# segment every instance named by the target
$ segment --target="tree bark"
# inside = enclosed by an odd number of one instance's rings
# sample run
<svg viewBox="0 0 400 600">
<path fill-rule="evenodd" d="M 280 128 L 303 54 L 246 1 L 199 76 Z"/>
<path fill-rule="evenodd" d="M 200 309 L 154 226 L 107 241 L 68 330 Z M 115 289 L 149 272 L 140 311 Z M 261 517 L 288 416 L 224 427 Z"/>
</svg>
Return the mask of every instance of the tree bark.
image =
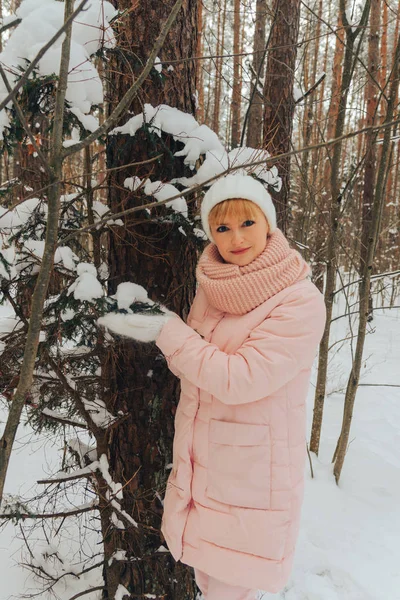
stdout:
<svg viewBox="0 0 400 600">
<path fill-rule="evenodd" d="M 380 22 L 381 0 L 371 0 L 370 28 L 368 37 L 369 41 L 368 52 L 368 79 L 366 87 L 366 101 L 365 126 L 372 126 L 377 119 L 379 89 L 376 82 L 377 82 L 379 71 L 379 32 Z M 366 134 L 366 151 L 362 205 L 362 223 L 360 253 L 360 272 L 363 272 L 365 262 L 367 254 L 369 232 L 371 227 L 372 209 L 375 185 L 376 163 L 376 146 L 373 142 L 375 136 L 371 131 Z"/>
<path fill-rule="evenodd" d="M 274 0 L 273 14 L 275 15 L 275 22 L 271 38 L 271 49 L 268 56 L 264 89 L 264 110 L 263 137 L 266 150 L 273 156 L 290 150 L 295 105 L 293 96 L 294 74 L 296 60 L 300 13 L 300 0 Z M 288 201 L 290 189 L 290 158 L 285 158 L 276 162 L 279 174 L 282 179 L 282 187 L 279 193 L 273 193 L 277 214 L 278 226 L 285 232 L 287 227 L 288 211 Z"/>
<path fill-rule="evenodd" d="M 297 204 L 297 209 L 299 213 L 297 233 L 294 238 L 307 247 L 309 229 L 311 217 L 313 210 L 314 191 L 316 175 L 315 171 L 311 168 L 312 164 L 312 151 L 307 151 L 302 155 L 301 164 L 301 176 L 299 196 Z M 304 84 L 305 90 L 312 88 L 316 82 L 318 59 L 319 54 L 318 49 L 320 38 L 322 11 L 322 0 L 320 0 L 319 5 L 318 13 L 315 18 L 311 21 L 311 27 L 307 28 L 311 35 L 306 34 L 306 37 L 315 37 L 315 41 L 314 46 L 309 45 L 311 53 L 307 52 L 304 57 Z M 304 106 L 303 136 L 302 143 L 303 147 L 311 146 L 312 135 L 316 127 L 315 122 L 315 106 L 316 104 L 314 95 L 310 94 L 305 99 Z M 308 72 L 309 68 L 311 73 L 308 78 Z M 311 68 L 308 66 L 311 61 Z"/>
<path fill-rule="evenodd" d="M 263 96 L 259 90 L 262 81 L 264 77 L 265 68 L 264 61 L 264 53 L 266 41 L 267 0 L 257 0 L 256 9 L 256 14 L 253 44 L 252 80 L 250 95 L 251 103 L 248 110 L 247 146 L 253 148 L 258 148 L 262 147 L 262 130 L 264 105 Z"/>
<path fill-rule="evenodd" d="M 326 150 L 326 155 L 323 162 L 322 189 L 319 201 L 317 217 L 317 225 L 314 252 L 313 281 L 320 291 L 323 292 L 323 279 L 326 268 L 326 243 L 328 235 L 329 225 L 329 199 L 331 168 L 332 154 L 332 148 L 327 147 Z M 330 101 L 327 118 L 326 140 L 332 139 L 335 135 L 335 128 L 337 123 L 342 79 L 343 59 L 345 44 L 344 38 L 345 38 L 341 13 L 339 12 L 336 30 L 337 34 L 333 60 L 332 79 L 330 94 Z M 321 106 L 323 102 L 321 97 Z M 319 120 L 321 123 L 321 114 Z"/>
<path fill-rule="evenodd" d="M 201 124 L 205 121 L 204 98 L 204 61 L 199 59 L 196 65 L 197 70 L 196 72 L 198 105 L 196 111 L 196 118 Z M 197 34 L 198 34 L 196 56 L 200 58 L 203 54 L 203 3 L 198 1 Z"/>
<path fill-rule="evenodd" d="M 232 115 L 231 126 L 231 148 L 235 148 L 240 145 L 240 135 L 241 131 L 240 127 L 241 117 L 240 119 L 241 103 L 241 57 L 239 56 L 240 50 L 241 17 L 240 8 L 241 4 L 240 0 L 234 0 L 234 4 L 233 45 L 233 81 L 232 90 L 231 111 Z"/>
<path fill-rule="evenodd" d="M 218 21 L 217 28 L 218 36 L 216 48 L 215 69 L 215 92 L 213 110 L 212 130 L 219 136 L 220 122 L 221 92 L 222 88 L 222 68 L 223 60 L 221 55 L 224 53 L 225 33 L 227 0 L 224 0 L 223 8 L 220 6 L 218 14 Z M 220 14 L 222 9 L 222 15 Z"/>
<path fill-rule="evenodd" d="M 105 553 L 104 570 L 105 587 L 104 598 L 113 599 L 120 583 L 133 595 L 151 594 L 172 600 L 194 597 L 194 586 L 191 572 L 181 563 L 175 563 L 168 552 L 156 552 L 165 543 L 160 531 L 163 496 L 172 456 L 173 421 L 179 395 L 179 382 L 168 370 L 166 362 L 154 344 L 145 345 L 132 342 L 120 342 L 107 355 L 103 365 L 104 397 L 108 410 L 114 414 L 121 411 L 128 416 L 117 427 L 97 438 L 98 454 L 107 453 L 111 478 L 124 486 L 122 508 L 139 523 L 139 528 L 131 526 L 121 530 L 110 524 L 110 509 L 105 490 L 100 490 L 100 511 Z M 146 212 L 139 212 L 125 219 L 125 227 L 116 229 L 111 235 L 109 257 L 110 268 L 109 293 L 113 293 L 120 282 L 131 281 L 144 286 L 153 300 L 158 300 L 185 318 L 194 295 L 195 283 L 196 245 L 182 234 L 173 219 L 161 222 L 149 218 Z M 167 104 L 189 113 L 195 114 L 196 64 L 191 61 L 176 62 L 172 71 L 167 70 L 168 61 L 195 55 L 197 47 L 197 0 L 185 0 L 159 56 L 164 65 L 161 76 L 153 69 L 122 122 L 130 116 L 142 112 L 144 103 Z M 142 192 L 129 192 L 123 185 L 125 178 L 131 176 L 166 181 L 189 173 L 172 154 L 182 146 L 164 133 L 160 138 L 141 129 L 135 136 L 119 135 L 109 137 L 107 149 L 107 166 L 114 169 L 159 154 L 164 155 L 158 162 L 136 168 L 128 167 L 112 171 L 109 180 L 109 207 L 115 212 L 142 204 L 144 200 Z M 120 10 L 130 9 L 129 17 L 118 32 L 119 47 L 112 65 L 113 74 L 110 81 L 110 111 L 115 106 L 145 62 L 159 32 L 159 24 L 165 20 L 174 4 L 171 0 L 161 3 L 156 0 L 145 0 L 132 6 L 130 0 L 121 0 L 116 4 Z M 127 552 L 124 560 L 110 560 L 117 548 Z M 165 216 L 167 209 L 160 207 L 152 215 Z"/>
</svg>

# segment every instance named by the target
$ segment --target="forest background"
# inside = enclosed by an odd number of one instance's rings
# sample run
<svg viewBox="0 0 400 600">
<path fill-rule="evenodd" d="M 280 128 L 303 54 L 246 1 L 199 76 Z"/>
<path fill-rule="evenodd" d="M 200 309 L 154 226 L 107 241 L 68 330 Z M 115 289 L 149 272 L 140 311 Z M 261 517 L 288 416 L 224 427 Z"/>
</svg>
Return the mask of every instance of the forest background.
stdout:
<svg viewBox="0 0 400 600">
<path fill-rule="evenodd" d="M 185 318 L 195 292 L 195 264 L 206 242 L 197 217 L 203 194 L 212 181 L 227 172 L 246 172 L 261 180 L 274 198 L 280 228 L 311 264 L 313 281 L 325 295 L 328 319 L 316 363 L 310 400 L 309 475 L 312 480 L 319 462 L 326 402 L 339 393 L 340 422 L 328 468 L 332 486 L 340 486 L 346 457 L 351 453 L 353 410 L 364 385 L 388 390 L 382 401 L 393 407 L 397 384 L 389 379 L 394 370 L 381 369 L 381 381 L 365 382 L 370 351 L 367 334 L 379 333 L 393 356 L 390 329 L 396 331 L 399 314 L 399 113 L 400 3 L 381 0 L 256 0 L 105 1 L 1 0 L 0 79 L 1 184 L 0 189 L 0 396 L 2 407 L 0 450 L 0 515 L 3 527 L 17 526 L 26 548 L 24 564 L 38 583 L 35 593 L 64 599 L 195 598 L 196 592 L 191 571 L 171 559 L 159 531 L 163 494 L 172 459 L 173 420 L 180 387 L 156 348 L 114 338 L 96 328 L 97 317 L 111 310 L 156 312 L 158 300 Z M 34 494 L 23 497 L 7 486 L 13 481 L 13 453 L 21 423 L 36 436 L 62 448 L 60 465 L 41 479 Z M 326 593 L 317 585 L 318 599 L 334 600 L 332 588 Z M 304 586 L 302 600 L 315 598 Z"/>
</svg>

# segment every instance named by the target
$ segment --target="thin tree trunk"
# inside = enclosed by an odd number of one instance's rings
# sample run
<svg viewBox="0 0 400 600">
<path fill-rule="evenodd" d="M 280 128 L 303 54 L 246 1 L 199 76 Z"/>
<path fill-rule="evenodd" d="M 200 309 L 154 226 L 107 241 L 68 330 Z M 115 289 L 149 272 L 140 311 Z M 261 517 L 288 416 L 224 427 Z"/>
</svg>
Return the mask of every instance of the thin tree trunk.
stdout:
<svg viewBox="0 0 400 600">
<path fill-rule="evenodd" d="M 378 261 L 381 255 L 383 260 L 380 266 L 383 269 L 393 270 L 397 268 L 398 264 L 398 259 L 393 249 L 397 247 L 398 243 L 398 237 L 400 233 L 400 227 L 398 193 L 400 145 L 400 142 L 392 142 L 393 147 L 392 152 L 393 157 L 392 166 L 388 175 L 388 179 L 385 197 L 386 199 L 384 210 L 384 214 L 386 225 L 383 229 L 387 232 L 381 240 L 382 244 L 381 251 L 378 255 Z M 389 61 L 387 46 L 388 22 L 388 12 L 387 5 L 384 1 L 383 8 L 383 19 L 381 53 L 381 65 L 380 78 L 381 86 L 384 86 L 389 62 L 391 69 L 393 66 L 395 49 L 393 49 L 393 55 Z M 399 33 L 400 15 L 400 2 L 398 3 L 394 39 L 397 39 Z M 384 109 L 386 102 L 382 98 L 380 108 L 380 122 L 384 121 Z M 396 118 L 399 118 L 398 103 L 398 89 L 396 88 L 397 98 L 395 102 L 395 110 Z M 398 128 L 396 125 L 393 130 L 393 137 L 398 136 Z M 378 159 L 379 161 L 382 149 L 382 145 L 378 145 Z"/>
<path fill-rule="evenodd" d="M 386 1 L 383 1 L 382 12 L 382 33 L 380 51 L 380 59 L 379 80 L 380 86 L 382 89 L 387 79 L 388 61 L 388 6 Z M 385 116 L 385 104 L 382 99 L 380 106 L 381 109 L 380 114 L 380 122 L 383 123 Z M 398 23 L 399 15 L 397 15 L 397 29 L 398 27 Z M 398 39 L 396 35 L 394 39 Z"/>
<path fill-rule="evenodd" d="M 326 242 L 328 234 L 329 224 L 329 203 L 328 196 L 330 188 L 330 184 L 332 153 L 332 148 L 326 148 L 326 156 L 323 162 L 323 172 L 322 189 L 319 201 L 317 220 L 314 263 L 313 270 L 313 281 L 320 291 L 323 292 L 323 278 L 326 268 Z M 327 126 L 325 139 L 332 139 L 335 135 L 335 128 L 337 123 L 341 89 L 344 50 L 345 46 L 344 39 L 345 35 L 341 15 L 339 11 L 336 30 L 337 34 L 333 61 L 332 80 L 330 92 L 330 101 L 327 118 Z M 318 121 L 321 122 L 321 115 Z"/>
<path fill-rule="evenodd" d="M 366 87 L 366 99 L 365 126 L 372 126 L 375 122 L 377 114 L 379 89 L 376 84 L 379 72 L 379 34 L 380 20 L 381 0 L 371 0 L 371 6 L 368 54 L 368 74 L 369 76 Z M 373 142 L 375 134 L 371 131 L 366 134 L 366 152 L 364 176 L 364 183 L 362 205 L 362 224 L 360 254 L 360 272 L 363 272 L 365 263 L 368 245 L 368 238 L 371 225 L 372 209 L 375 183 L 376 163 L 376 146 Z"/>
<path fill-rule="evenodd" d="M 93 209 L 94 193 L 92 185 L 92 158 L 90 145 L 84 149 L 84 157 L 85 171 L 84 184 L 86 192 L 86 196 L 88 213 L 88 225 L 94 224 L 95 221 Z M 91 253 L 93 256 L 93 261 L 96 269 L 99 269 L 101 264 L 101 232 L 95 229 L 92 229 L 90 239 L 92 243 L 92 248 L 90 248 Z"/>
<path fill-rule="evenodd" d="M 374 257 L 380 229 L 380 217 L 384 202 L 384 186 L 390 155 L 390 140 L 392 133 L 391 128 L 385 128 L 384 133 L 383 146 L 380 161 L 369 232 L 367 253 L 364 261 L 359 303 L 359 322 L 355 357 L 347 385 L 341 433 L 338 441 L 338 445 L 335 454 L 334 475 L 337 484 L 339 481 L 348 445 L 354 405 L 360 377 L 369 311 L 369 293 L 371 277 L 374 267 Z M 389 123 L 393 118 L 394 110 L 399 82 L 400 36 L 397 41 L 387 113 L 385 121 Z"/>
<path fill-rule="evenodd" d="M 62 173 L 62 161 L 61 157 L 64 105 L 67 86 L 72 24 L 71 22 L 66 30 L 61 52 L 60 70 L 56 97 L 51 149 L 49 164 L 50 168 L 48 198 L 48 211 L 44 252 L 32 299 L 32 315 L 29 321 L 23 360 L 18 385 L 11 403 L 3 435 L 0 441 L 0 506 L 2 501 L 5 482 L 12 450 L 25 401 L 26 396 L 31 386 L 39 342 L 44 304 L 53 266 L 55 252 L 58 239 L 58 227 L 60 207 L 60 197 Z M 65 0 L 64 20 L 67 20 L 73 11 L 73 0 Z"/>
<path fill-rule="evenodd" d="M 98 185 L 102 186 L 106 184 L 107 177 L 106 168 L 105 145 L 99 140 L 95 144 L 96 151 L 98 155 L 98 169 L 99 173 L 98 180 Z M 104 83 L 105 92 L 104 94 L 103 111 L 99 111 L 99 124 L 102 125 L 105 119 L 105 115 L 109 113 L 107 102 L 107 98 L 109 97 L 108 86 L 108 81 L 106 77 L 104 77 L 104 68 L 103 61 L 99 60 L 98 63 L 98 70 L 100 78 Z M 101 201 L 106 201 L 106 190 L 101 189 L 99 192 L 99 197 Z"/>
<path fill-rule="evenodd" d="M 222 14 L 221 5 L 218 5 L 217 36 L 217 42 L 215 50 L 215 65 L 214 76 L 215 86 L 214 105 L 212 127 L 213 131 L 218 135 L 219 127 L 219 117 L 221 97 L 221 68 L 222 60 L 220 56 L 222 52 L 221 38 L 223 34 L 221 30 Z M 208 92 L 210 95 L 210 87 Z"/>
<path fill-rule="evenodd" d="M 256 14 L 253 44 L 253 56 L 250 97 L 251 101 L 248 111 L 247 146 L 253 148 L 260 148 L 262 145 L 262 134 L 263 112 L 264 108 L 263 95 L 260 90 L 264 76 L 265 69 L 264 60 L 264 52 L 266 41 L 267 0 L 257 0 L 256 7 Z"/>
<path fill-rule="evenodd" d="M 321 256 L 321 251 L 323 247 L 323 241 L 320 237 L 319 247 L 320 251 L 317 254 L 317 240 L 321 233 L 318 225 L 324 219 L 322 214 L 324 202 L 326 203 L 326 190 L 324 189 L 323 178 L 324 166 L 326 159 L 326 149 L 318 149 L 313 151 L 312 156 L 312 172 L 315 173 L 315 186 L 316 192 L 314 200 L 314 205 L 313 218 L 316 225 L 312 229 L 313 239 L 309 239 L 308 232 L 306 238 L 311 246 L 310 251 L 306 251 L 304 256 L 308 260 L 311 254 L 313 261 L 313 268 L 312 277 L 313 281 L 318 288 L 323 292 L 323 274 L 325 270 L 325 265 L 322 261 Z M 324 78 L 317 91 L 316 125 L 313 131 L 313 144 L 317 144 L 321 138 L 321 125 L 323 118 L 323 110 L 326 86 L 326 78 Z M 328 57 L 330 47 L 328 36 L 325 36 L 325 46 L 323 56 L 322 72 L 327 73 Z M 331 22 L 332 8 L 332 0 L 329 0 L 328 13 L 328 22 Z"/>
<path fill-rule="evenodd" d="M 312 203 L 314 194 L 315 174 L 310 168 L 310 164 L 312 157 L 311 151 L 308 151 L 303 154 L 301 164 L 301 178 L 298 202 L 298 209 L 299 215 L 297 229 L 296 239 L 306 246 L 308 238 L 308 227 L 312 210 Z M 316 19 L 311 21 L 312 27 L 309 28 L 310 36 L 306 32 L 306 37 L 315 37 L 315 41 L 314 46 L 308 46 L 312 50 L 311 59 L 308 51 L 304 57 L 304 66 L 305 70 L 304 85 L 306 90 L 311 88 L 315 84 L 317 74 L 319 38 L 321 29 L 322 5 L 322 0 L 320 0 L 319 7 L 319 11 Z M 304 113 L 303 136 L 302 144 L 306 147 L 311 145 L 312 135 L 315 128 L 314 110 L 315 100 L 314 95 L 311 94 L 305 98 Z M 309 63 L 312 59 L 311 74 L 312 75 L 308 76 Z"/>
<path fill-rule="evenodd" d="M 240 117 L 241 103 L 241 57 L 239 56 L 240 50 L 241 15 L 240 10 L 241 3 L 240 0 L 234 0 L 233 48 L 233 78 L 232 91 L 231 112 L 232 116 L 231 125 L 231 148 L 236 148 L 240 143 L 240 138 L 241 130 L 240 125 L 241 121 Z"/>
<path fill-rule="evenodd" d="M 226 0 L 224 2 L 224 8 L 221 15 L 221 5 L 219 5 L 217 27 L 217 42 L 216 47 L 215 70 L 215 90 L 214 103 L 212 127 L 213 130 L 218 136 L 219 132 L 220 108 L 222 80 L 222 75 L 221 71 L 222 67 L 222 60 L 221 56 L 223 52 L 225 27 L 226 9 Z"/>
<path fill-rule="evenodd" d="M 197 93 L 198 105 L 196 111 L 196 118 L 200 123 L 204 123 L 205 119 L 204 100 L 204 60 L 198 60 L 196 66 Z M 199 57 L 203 55 L 203 1 L 198 1 L 198 13 L 197 30 L 198 34 L 196 56 Z"/>
<path fill-rule="evenodd" d="M 331 192 L 330 227 L 328 234 L 326 261 L 327 261 L 325 295 L 324 293 L 327 315 L 327 319 L 319 350 L 318 372 L 315 395 L 312 428 L 310 442 L 310 450 L 318 455 L 326 387 L 330 331 L 337 269 L 337 248 L 342 196 L 340 191 L 341 181 L 339 172 L 342 146 L 341 142 L 334 145 L 331 167 L 330 188 Z M 361 43 L 355 48 L 356 37 L 361 33 L 362 38 L 368 18 L 370 5 L 369 0 L 366 0 L 360 25 L 354 32 L 347 21 L 345 4 L 345 0 L 340 0 L 341 17 L 346 30 L 346 42 L 343 71 L 340 93 L 340 99 L 335 130 L 335 138 L 342 136 L 344 129 L 348 94 L 356 60 L 361 47 Z"/>
</svg>

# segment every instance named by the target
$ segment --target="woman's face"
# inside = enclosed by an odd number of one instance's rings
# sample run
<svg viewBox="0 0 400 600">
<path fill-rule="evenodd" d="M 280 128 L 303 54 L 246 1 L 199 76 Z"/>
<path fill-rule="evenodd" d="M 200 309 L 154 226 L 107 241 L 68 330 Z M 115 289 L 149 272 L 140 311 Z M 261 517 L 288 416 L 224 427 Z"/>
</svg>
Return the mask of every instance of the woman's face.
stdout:
<svg viewBox="0 0 400 600">
<path fill-rule="evenodd" d="M 261 254 L 265 248 L 269 229 L 267 220 L 263 212 L 257 206 L 257 210 L 252 218 L 236 215 L 231 215 L 223 219 L 223 223 L 218 221 L 210 223 L 211 232 L 216 245 L 220 254 L 225 261 L 239 266 L 246 266 Z"/>
</svg>

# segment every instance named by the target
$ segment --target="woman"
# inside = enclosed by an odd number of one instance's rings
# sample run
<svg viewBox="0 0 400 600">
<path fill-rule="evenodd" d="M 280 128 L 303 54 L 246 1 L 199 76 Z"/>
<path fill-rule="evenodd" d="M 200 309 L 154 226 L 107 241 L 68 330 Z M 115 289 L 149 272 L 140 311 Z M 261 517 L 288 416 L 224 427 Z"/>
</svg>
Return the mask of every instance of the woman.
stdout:
<svg viewBox="0 0 400 600">
<path fill-rule="evenodd" d="M 154 340 L 166 357 L 169 367 L 181 380 L 181 398 L 176 412 L 173 463 L 165 497 L 162 531 L 174 558 L 194 567 L 197 583 L 207 600 L 253 600 L 257 589 L 274 592 L 281 590 L 289 578 L 298 533 L 303 492 L 306 451 L 305 403 L 311 368 L 325 323 L 325 308 L 322 295 L 307 277 L 310 269 L 298 252 L 290 248 L 286 239 L 276 225 L 275 210 L 270 196 L 263 185 L 250 176 L 228 175 L 215 183 L 204 196 L 201 213 L 203 228 L 211 242 L 203 252 L 197 267 L 198 290 L 186 323 L 168 311 L 163 316 L 119 315 L 114 324 L 108 315 L 99 321 L 118 333 L 144 341 Z"/>
</svg>

